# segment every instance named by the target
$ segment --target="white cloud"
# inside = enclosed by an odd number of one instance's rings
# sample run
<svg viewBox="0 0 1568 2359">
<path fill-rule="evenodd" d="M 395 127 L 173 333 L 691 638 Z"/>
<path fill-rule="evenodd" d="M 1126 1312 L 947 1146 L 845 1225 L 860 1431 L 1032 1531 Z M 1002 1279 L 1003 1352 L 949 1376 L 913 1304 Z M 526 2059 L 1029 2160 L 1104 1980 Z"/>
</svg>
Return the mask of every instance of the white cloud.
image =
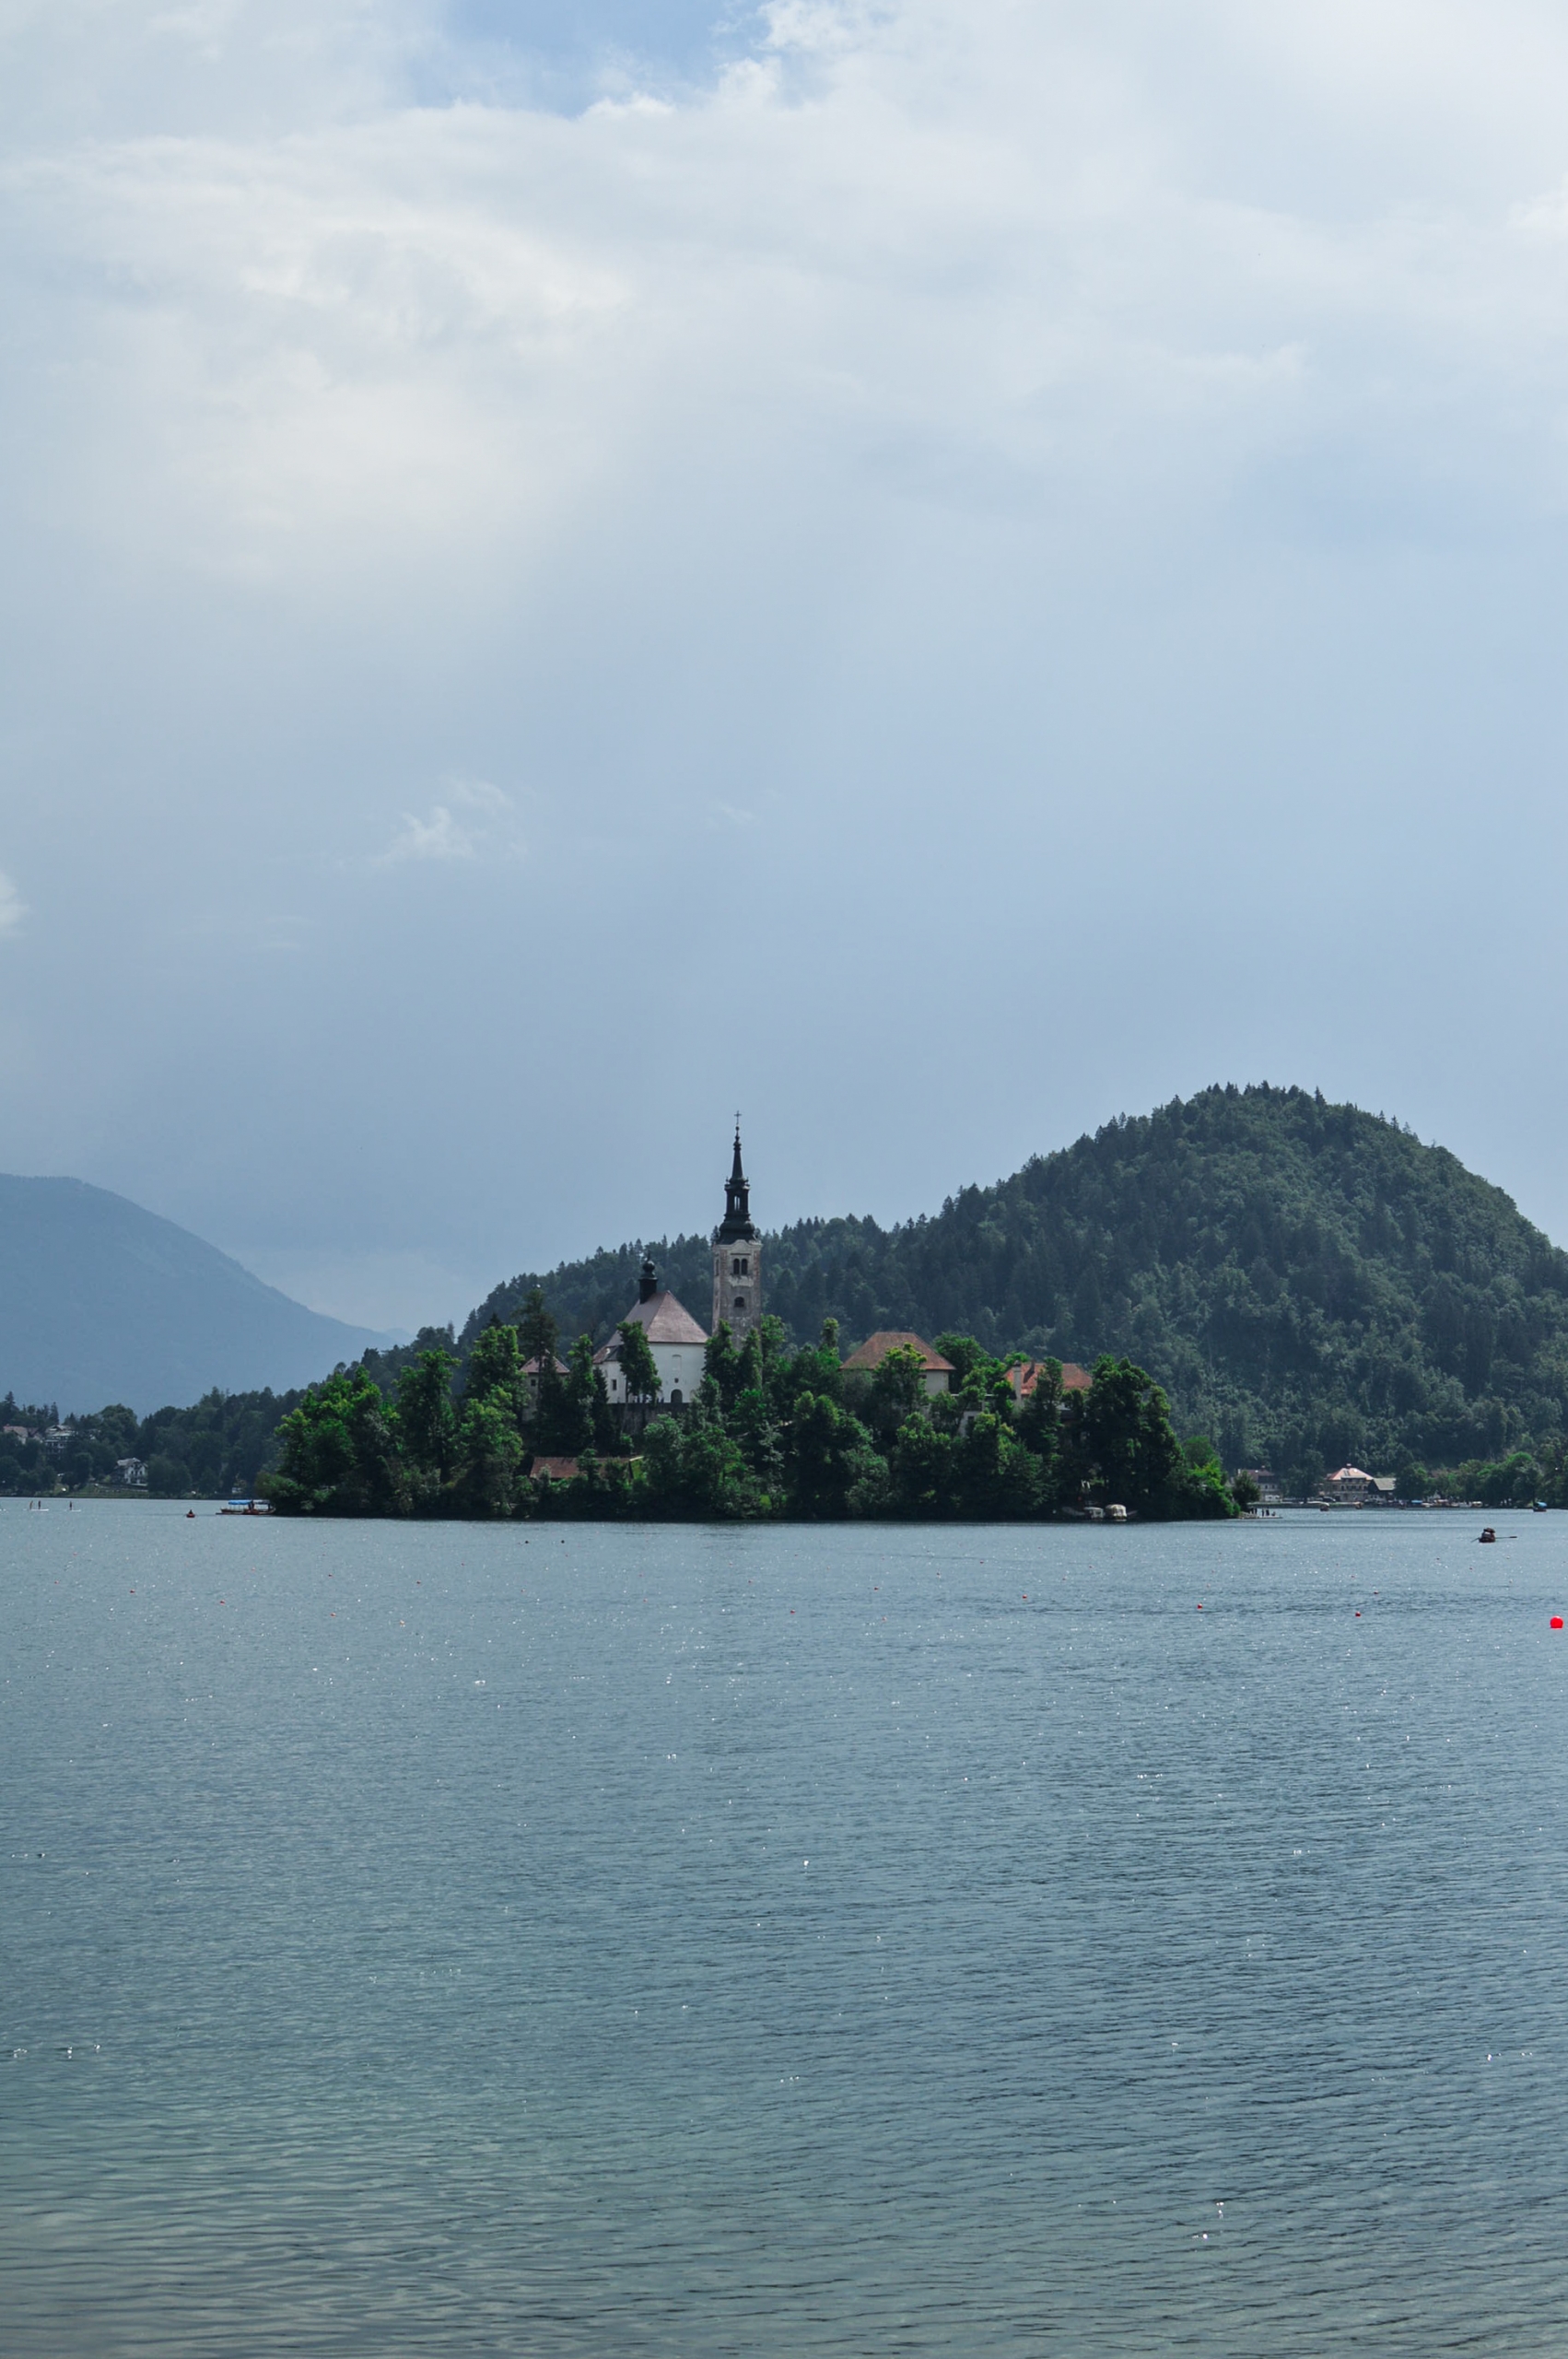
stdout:
<svg viewBox="0 0 1568 2359">
<path fill-rule="evenodd" d="M 1509 408 L 1513 462 L 1555 469 L 1555 435 L 1520 445 L 1568 391 L 1553 260 L 1521 227 L 1562 176 L 1562 141 L 1543 94 L 1568 77 L 1568 29 L 1534 6 L 1348 9 L 1197 0 L 1178 16 L 1134 0 L 1094 11 L 906 0 L 904 5 L 775 6 L 767 50 L 685 104 L 604 101 L 576 121 L 495 107 L 400 104 L 396 41 L 378 33 L 379 82 L 366 83 L 363 12 L 289 13 L 281 30 L 247 7 L 143 12 L 155 50 L 178 25 L 216 57 L 216 102 L 203 129 L 33 144 L 4 176 L 13 232 L 59 286 L 96 273 L 102 295 L 73 301 L 53 426 L 59 499 L 135 554 L 310 595 L 322 576 L 499 565 L 542 587 L 560 555 L 659 479 L 717 487 L 731 464 L 751 468 L 747 520 L 769 526 L 807 498 L 905 496 L 968 507 L 1065 500 L 1076 511 L 1211 497 L 1344 424 L 1387 454 L 1492 478 L 1477 405 Z M 298 120 L 254 128 L 241 101 L 247 65 L 275 78 L 294 59 Z M 434 13 L 402 20 L 405 61 L 433 37 Z M 1499 49 L 1533 68 L 1527 87 L 1498 75 Z"/>
<path fill-rule="evenodd" d="M 512 823 L 514 805 L 511 798 L 491 782 L 453 778 L 444 781 L 446 800 L 433 804 L 427 818 L 404 812 L 403 827 L 372 864 L 384 867 L 412 861 L 474 861 L 482 855 L 513 859 L 521 857 L 526 846 Z"/>
</svg>

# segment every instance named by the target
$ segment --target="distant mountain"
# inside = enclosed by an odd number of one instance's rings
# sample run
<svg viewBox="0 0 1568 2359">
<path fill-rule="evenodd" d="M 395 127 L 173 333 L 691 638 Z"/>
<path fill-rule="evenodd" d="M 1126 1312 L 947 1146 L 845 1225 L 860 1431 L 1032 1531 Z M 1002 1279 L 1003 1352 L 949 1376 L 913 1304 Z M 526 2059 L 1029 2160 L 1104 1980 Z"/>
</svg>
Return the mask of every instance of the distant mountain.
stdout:
<svg viewBox="0 0 1568 2359">
<path fill-rule="evenodd" d="M 880 1328 L 972 1332 L 986 1346 L 1089 1361 L 1101 1350 L 1132 1356 L 1167 1388 L 1181 1430 L 1209 1432 L 1229 1464 L 1270 1461 L 1298 1483 L 1350 1458 L 1381 1470 L 1411 1461 L 1448 1466 L 1531 1442 L 1550 1451 L 1568 1428 L 1568 1261 L 1501 1191 L 1397 1123 L 1304 1090 L 1230 1086 L 1111 1124 L 990 1187 L 968 1186 L 934 1215 L 887 1229 L 857 1217 L 800 1222 L 764 1239 L 765 1297 L 797 1342 L 814 1337 L 825 1315 L 839 1319 L 845 1347 Z M 465 1342 L 491 1315 L 512 1316 L 531 1285 L 540 1284 L 565 1332 L 606 1333 L 634 1298 L 641 1242 L 499 1286 L 470 1319 Z M 708 1324 L 711 1248 L 702 1236 L 652 1245 L 663 1281 Z"/>
<path fill-rule="evenodd" d="M 215 1386 L 228 1391 L 298 1386 L 389 1339 L 312 1312 L 253 1276 L 239 1263 L 182 1228 L 116 1195 L 76 1180 L 0 1176 L 0 1394 L 8 1389 L 21 1401 L 56 1402 L 63 1414 L 122 1402 L 143 1415 L 166 1403 L 190 1403 Z"/>
</svg>

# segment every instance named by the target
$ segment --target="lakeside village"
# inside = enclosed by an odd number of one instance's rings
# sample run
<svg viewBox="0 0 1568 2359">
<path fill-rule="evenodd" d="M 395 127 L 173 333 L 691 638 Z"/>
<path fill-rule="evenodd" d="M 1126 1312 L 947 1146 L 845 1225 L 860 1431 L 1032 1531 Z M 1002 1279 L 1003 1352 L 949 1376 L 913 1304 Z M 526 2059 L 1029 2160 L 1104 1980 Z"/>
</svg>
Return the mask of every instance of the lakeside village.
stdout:
<svg viewBox="0 0 1568 2359">
<path fill-rule="evenodd" d="M 1206 1438 L 1177 1441 L 1160 1386 L 1128 1360 L 1103 1356 L 1093 1368 L 1015 1353 L 999 1360 L 965 1334 L 878 1331 L 844 1356 L 831 1319 L 816 1344 L 790 1353 L 782 1323 L 765 1312 L 762 1235 L 752 1217 L 738 1124 L 722 1220 L 712 1234 L 711 1330 L 705 1330 L 645 1258 L 636 1301 L 605 1341 L 580 1336 L 563 1358 L 556 1322 L 537 1288 L 512 1325 L 495 1320 L 476 1337 L 464 1368 L 443 1348 L 421 1352 L 384 1391 L 363 1365 L 342 1368 L 309 1391 L 276 1424 L 252 1412 L 249 1465 L 278 1461 L 254 1482 L 259 1504 L 289 1515 L 508 1517 L 535 1515 L 1111 1520 L 1268 1514 L 1288 1505 L 1349 1509 L 1504 1504 L 1410 1495 L 1410 1485 L 1345 1464 L 1307 1498 L 1289 1499 L 1267 1466 L 1224 1473 Z M 130 1447 L 140 1437 L 133 1412 L 115 1407 L 86 1419 L 25 1410 L 0 1402 L 0 1490 L 41 1497 L 66 1489 L 202 1496 L 190 1468 Z"/>
</svg>

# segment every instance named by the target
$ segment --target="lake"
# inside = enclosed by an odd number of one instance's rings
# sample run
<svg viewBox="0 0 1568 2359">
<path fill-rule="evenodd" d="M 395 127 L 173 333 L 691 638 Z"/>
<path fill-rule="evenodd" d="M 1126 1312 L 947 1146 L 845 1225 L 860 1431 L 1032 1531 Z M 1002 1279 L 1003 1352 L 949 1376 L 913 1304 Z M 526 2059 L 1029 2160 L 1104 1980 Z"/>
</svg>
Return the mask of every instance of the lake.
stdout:
<svg viewBox="0 0 1568 2359">
<path fill-rule="evenodd" d="M 0 1916 L 0 2324 L 9 2359 L 269 2354 L 1015 2354 L 1553 2353 L 1568 2347 L 1568 1515 L 1496 1516 L 1499 1545 L 1477 1547 L 1480 1513 L 1298 1515 L 1226 1528 L 669 1529 L 308 1526 L 124 1501 L 39 1512 L 0 1504 L 5 1905 Z"/>
</svg>

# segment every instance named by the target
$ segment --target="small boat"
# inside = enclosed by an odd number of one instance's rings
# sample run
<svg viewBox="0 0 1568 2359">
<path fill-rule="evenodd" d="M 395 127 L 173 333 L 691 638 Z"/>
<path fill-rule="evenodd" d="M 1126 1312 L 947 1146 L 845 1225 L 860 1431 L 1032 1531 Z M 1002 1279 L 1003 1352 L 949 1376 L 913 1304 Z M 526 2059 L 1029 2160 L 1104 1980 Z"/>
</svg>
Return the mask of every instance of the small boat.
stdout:
<svg viewBox="0 0 1568 2359">
<path fill-rule="evenodd" d="M 1483 1528 L 1480 1535 L 1480 1544 L 1495 1543 L 1497 1536 L 1494 1528 L 1488 1526 Z"/>
</svg>

